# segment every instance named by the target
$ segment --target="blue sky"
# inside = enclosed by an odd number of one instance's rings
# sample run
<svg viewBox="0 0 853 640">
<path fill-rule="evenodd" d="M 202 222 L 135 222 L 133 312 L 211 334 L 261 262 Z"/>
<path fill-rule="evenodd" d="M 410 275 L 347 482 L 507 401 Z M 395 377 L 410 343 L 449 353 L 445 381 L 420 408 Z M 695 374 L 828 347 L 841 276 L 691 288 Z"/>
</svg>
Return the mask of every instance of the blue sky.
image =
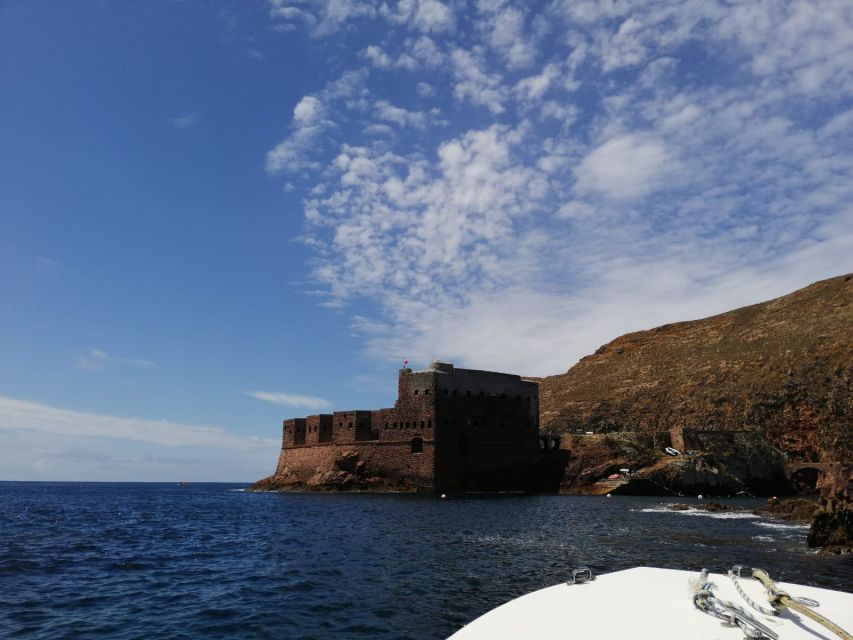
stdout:
<svg viewBox="0 0 853 640">
<path fill-rule="evenodd" d="M 406 357 L 418 368 L 435 356 L 469 367 L 538 375 L 557 374 L 620 333 L 712 314 L 774 297 L 853 268 L 853 8 L 846 2 L 549 1 L 545 2 L 378 0 L 216 2 L 35 2 L 0 1 L 0 455 L 0 479 L 135 480 L 253 480 L 273 470 L 281 418 L 324 410 L 388 406 L 393 401 L 397 369 Z"/>
</svg>

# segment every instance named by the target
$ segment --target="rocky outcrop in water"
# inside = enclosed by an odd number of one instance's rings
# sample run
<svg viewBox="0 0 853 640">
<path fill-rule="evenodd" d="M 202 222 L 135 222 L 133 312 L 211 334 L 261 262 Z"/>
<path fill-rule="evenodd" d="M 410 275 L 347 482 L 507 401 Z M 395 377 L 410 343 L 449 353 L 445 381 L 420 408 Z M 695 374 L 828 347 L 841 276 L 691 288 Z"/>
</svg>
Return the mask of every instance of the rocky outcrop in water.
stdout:
<svg viewBox="0 0 853 640">
<path fill-rule="evenodd" d="M 819 504 L 816 500 L 805 498 L 780 499 L 776 497 L 772 497 L 768 501 L 767 507 L 756 508 L 753 512 L 757 515 L 771 517 L 776 519 L 797 522 L 811 523 L 819 509 Z"/>
</svg>

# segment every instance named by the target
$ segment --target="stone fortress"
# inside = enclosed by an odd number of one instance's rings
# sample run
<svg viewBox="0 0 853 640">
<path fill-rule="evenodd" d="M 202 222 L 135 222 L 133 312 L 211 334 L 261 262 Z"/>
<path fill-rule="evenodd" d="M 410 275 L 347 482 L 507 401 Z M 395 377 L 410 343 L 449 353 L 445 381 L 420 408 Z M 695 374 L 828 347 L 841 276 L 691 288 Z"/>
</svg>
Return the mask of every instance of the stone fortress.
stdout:
<svg viewBox="0 0 853 640">
<path fill-rule="evenodd" d="M 539 383 L 510 374 L 456 368 L 450 363 L 434 361 L 428 371 L 399 370 L 398 397 L 392 409 L 341 411 L 284 420 L 282 446 L 275 475 L 256 483 L 259 489 L 333 489 L 451 491 L 489 491 L 556 490 L 561 475 L 562 465 L 558 438 L 539 435 Z"/>
</svg>

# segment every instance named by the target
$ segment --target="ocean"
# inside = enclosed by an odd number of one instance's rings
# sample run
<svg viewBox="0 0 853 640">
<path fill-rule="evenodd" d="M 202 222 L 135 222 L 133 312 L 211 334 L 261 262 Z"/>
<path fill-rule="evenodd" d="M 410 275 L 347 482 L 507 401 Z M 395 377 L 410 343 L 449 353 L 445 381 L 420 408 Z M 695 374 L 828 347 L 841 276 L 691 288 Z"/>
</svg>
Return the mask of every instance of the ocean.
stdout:
<svg viewBox="0 0 853 640">
<path fill-rule="evenodd" d="M 0 638 L 210 639 L 215 638 L 298 639 L 443 639 L 478 615 L 510 599 L 565 580 L 573 568 L 588 565 L 596 574 L 641 565 L 698 570 L 704 567 L 719 571 L 737 563 L 765 568 L 773 578 L 853 591 L 853 557 L 818 554 L 806 547 L 807 527 L 737 513 L 673 512 L 666 508 L 674 499 L 633 497 L 523 496 L 459 496 L 444 501 L 432 496 L 399 495 L 250 493 L 242 485 L 214 484 L 0 483 Z M 745 507 L 759 506 L 761 500 L 727 500 Z"/>
</svg>

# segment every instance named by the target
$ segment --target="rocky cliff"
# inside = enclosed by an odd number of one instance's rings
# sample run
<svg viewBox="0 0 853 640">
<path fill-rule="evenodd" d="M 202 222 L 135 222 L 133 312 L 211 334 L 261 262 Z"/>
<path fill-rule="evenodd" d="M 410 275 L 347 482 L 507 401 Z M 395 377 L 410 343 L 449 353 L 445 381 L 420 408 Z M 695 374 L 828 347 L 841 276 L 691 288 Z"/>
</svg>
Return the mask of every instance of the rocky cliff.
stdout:
<svg viewBox="0 0 853 640">
<path fill-rule="evenodd" d="M 555 434 L 618 431 L 652 434 L 665 432 L 674 427 L 719 431 L 754 431 L 762 434 L 770 444 L 782 451 L 789 461 L 825 462 L 853 460 L 853 274 L 816 283 L 789 295 L 701 320 L 673 324 L 621 336 L 582 360 L 565 373 L 540 380 L 541 423 L 544 431 Z"/>
<path fill-rule="evenodd" d="M 821 499 L 821 506 L 812 524 L 808 539 L 809 546 L 820 547 L 833 552 L 853 552 L 853 464 L 835 464 L 822 475 L 820 483 Z"/>
</svg>

